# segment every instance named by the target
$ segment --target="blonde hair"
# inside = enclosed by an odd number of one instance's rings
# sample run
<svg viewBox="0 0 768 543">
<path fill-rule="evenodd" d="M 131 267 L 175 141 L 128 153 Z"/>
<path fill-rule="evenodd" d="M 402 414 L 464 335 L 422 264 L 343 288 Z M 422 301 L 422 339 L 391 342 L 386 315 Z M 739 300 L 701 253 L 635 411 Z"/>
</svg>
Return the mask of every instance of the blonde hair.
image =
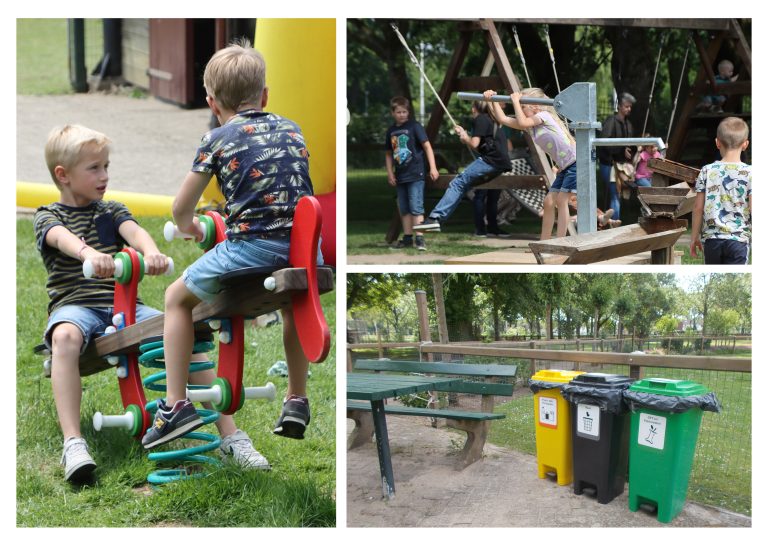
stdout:
<svg viewBox="0 0 768 543">
<path fill-rule="evenodd" d="M 736 117 L 727 117 L 720 122 L 717 129 L 717 138 L 721 144 L 728 149 L 737 149 L 749 138 L 749 128 L 747 124 L 743 119 Z"/>
<path fill-rule="evenodd" d="M 567 137 L 570 142 L 575 145 L 575 141 L 566 124 L 553 106 L 541 105 L 536 104 L 540 111 L 546 111 L 551 114 L 552 117 Z M 521 95 L 535 98 L 549 98 L 543 90 L 539 88 L 526 88 L 521 91 Z"/>
<path fill-rule="evenodd" d="M 53 180 L 57 187 L 61 187 L 55 175 L 55 168 L 62 165 L 67 171 L 77 165 L 81 158 L 84 146 L 93 146 L 97 152 L 101 152 L 104 148 L 108 149 L 111 141 L 107 136 L 102 133 L 80 125 L 67 125 L 55 128 L 49 133 L 45 149 L 45 158 L 48 169 Z"/>
<path fill-rule="evenodd" d="M 226 109 L 236 112 L 242 104 L 259 104 L 265 87 L 266 68 L 264 59 L 260 52 L 253 48 L 248 40 L 243 38 L 234 42 L 227 47 L 216 52 L 210 59 L 205 68 L 203 80 L 207 94 Z"/>
</svg>

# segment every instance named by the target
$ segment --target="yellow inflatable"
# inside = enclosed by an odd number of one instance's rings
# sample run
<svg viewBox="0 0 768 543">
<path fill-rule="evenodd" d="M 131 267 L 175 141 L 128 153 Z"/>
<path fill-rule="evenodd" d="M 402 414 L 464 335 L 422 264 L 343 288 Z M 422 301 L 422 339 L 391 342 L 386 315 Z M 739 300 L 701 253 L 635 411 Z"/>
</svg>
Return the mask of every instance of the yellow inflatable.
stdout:
<svg viewBox="0 0 768 543">
<path fill-rule="evenodd" d="M 172 196 L 144 194 L 131 192 L 107 190 L 103 199 L 118 201 L 126 205 L 134 216 L 171 216 Z M 20 207 L 34 208 L 59 201 L 60 194 L 54 183 L 32 183 L 18 181 L 16 185 L 16 205 Z"/>
</svg>

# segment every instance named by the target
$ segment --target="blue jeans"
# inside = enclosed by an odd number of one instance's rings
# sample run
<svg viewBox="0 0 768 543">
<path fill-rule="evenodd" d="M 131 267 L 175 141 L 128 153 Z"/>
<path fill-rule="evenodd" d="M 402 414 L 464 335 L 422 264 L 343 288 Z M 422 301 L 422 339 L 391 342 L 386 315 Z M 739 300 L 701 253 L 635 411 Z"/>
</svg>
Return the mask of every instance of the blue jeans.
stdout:
<svg viewBox="0 0 768 543">
<path fill-rule="evenodd" d="M 498 201 L 501 193 L 500 189 L 479 189 L 475 191 L 473 200 L 475 228 L 478 234 L 498 231 L 497 214 L 498 216 Z M 487 220 L 487 230 L 486 227 L 486 218 Z"/>
<path fill-rule="evenodd" d="M 712 239 L 708 239 L 703 241 L 705 264 L 748 264 L 749 245 L 743 242 L 734 240 Z"/>
<path fill-rule="evenodd" d="M 635 180 L 635 184 L 639 187 L 650 187 L 652 186 L 651 179 L 649 178 L 636 178 Z"/>
<path fill-rule="evenodd" d="M 401 216 L 408 214 L 415 215 L 423 215 L 424 211 L 423 203 L 424 199 L 424 180 L 420 180 L 406 183 L 397 184 L 396 188 L 397 192 L 399 211 Z"/>
<path fill-rule="evenodd" d="M 223 288 L 219 278 L 228 272 L 251 267 L 282 267 L 287 266 L 290 246 L 290 237 L 267 239 L 253 237 L 249 239 L 228 239 L 218 244 L 203 255 L 183 272 L 182 277 L 185 285 L 189 291 L 202 301 L 211 302 Z M 318 265 L 324 264 L 319 242 L 317 260 Z"/>
<path fill-rule="evenodd" d="M 54 310 L 50 316 L 43 337 L 45 345 L 52 351 L 51 337 L 54 327 L 62 323 L 69 323 L 75 325 L 80 331 L 84 340 L 80 352 L 83 353 L 92 339 L 101 335 L 108 326 L 112 325 L 113 308 L 89 307 L 74 305 L 64 305 Z M 140 322 L 154 316 L 163 314 L 160 311 L 142 304 L 136 304 L 136 323 Z"/>
<path fill-rule="evenodd" d="M 471 163 L 467 168 L 451 181 L 445 193 L 434 209 L 430 214 L 430 217 L 442 222 L 450 216 L 455 210 L 462 198 L 472 186 L 486 182 L 497 176 L 504 171 L 488 164 L 479 157 Z"/>
<path fill-rule="evenodd" d="M 612 165 L 607 165 L 600 163 L 599 165 L 601 177 L 603 179 L 606 196 L 608 203 L 608 208 L 614 210 L 613 219 L 619 219 L 620 215 L 620 200 L 618 192 L 616 188 L 616 183 L 610 181 Z"/>
</svg>

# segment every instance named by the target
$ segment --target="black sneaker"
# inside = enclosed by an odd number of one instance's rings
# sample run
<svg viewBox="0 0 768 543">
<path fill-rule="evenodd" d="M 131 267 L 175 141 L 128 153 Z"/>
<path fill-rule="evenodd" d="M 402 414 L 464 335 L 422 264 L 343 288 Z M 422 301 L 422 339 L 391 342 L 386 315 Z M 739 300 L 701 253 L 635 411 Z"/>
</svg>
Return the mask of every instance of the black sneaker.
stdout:
<svg viewBox="0 0 768 543">
<path fill-rule="evenodd" d="M 158 406 L 153 423 L 141 440 L 145 449 L 150 449 L 178 438 L 202 426 L 204 422 L 199 416 L 192 403 L 188 399 L 177 401 L 169 412 L 165 400 L 158 400 Z"/>
<path fill-rule="evenodd" d="M 397 249 L 404 249 L 413 247 L 413 239 L 409 237 L 404 236 L 402 239 L 398 240 L 398 242 L 390 246 L 390 249 L 396 250 Z"/>
<path fill-rule="evenodd" d="M 415 237 L 415 247 L 416 247 L 418 251 L 426 251 L 427 249 L 425 241 L 423 236 L 420 235 Z"/>
<path fill-rule="evenodd" d="M 306 427 L 310 421 L 310 412 L 309 403 L 307 398 L 292 395 L 284 401 L 281 414 L 272 433 L 281 436 L 296 439 L 303 439 Z"/>
<path fill-rule="evenodd" d="M 429 217 L 421 223 L 413 226 L 413 230 L 418 231 L 431 231 L 440 232 L 441 230 L 440 222 L 438 220 L 431 217 Z"/>
<path fill-rule="evenodd" d="M 500 238 L 504 239 L 512 237 L 511 236 L 511 234 L 499 229 L 491 231 L 488 232 L 488 237 Z"/>
<path fill-rule="evenodd" d="M 489 236 L 488 235 L 486 232 L 476 231 L 475 230 L 474 236 L 476 237 L 480 237 L 484 238 Z"/>
</svg>

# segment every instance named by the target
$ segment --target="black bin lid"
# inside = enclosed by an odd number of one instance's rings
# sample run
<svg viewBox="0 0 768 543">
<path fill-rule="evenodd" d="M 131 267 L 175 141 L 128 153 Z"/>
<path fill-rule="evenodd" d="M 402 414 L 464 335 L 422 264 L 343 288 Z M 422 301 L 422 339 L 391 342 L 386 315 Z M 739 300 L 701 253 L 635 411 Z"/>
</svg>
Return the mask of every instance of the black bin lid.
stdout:
<svg viewBox="0 0 768 543">
<path fill-rule="evenodd" d="M 573 386 L 584 386 L 605 389 L 611 389 L 616 388 L 625 389 L 635 381 L 630 377 L 614 374 L 610 374 L 594 372 L 581 374 L 574 378 L 569 384 Z"/>
</svg>

